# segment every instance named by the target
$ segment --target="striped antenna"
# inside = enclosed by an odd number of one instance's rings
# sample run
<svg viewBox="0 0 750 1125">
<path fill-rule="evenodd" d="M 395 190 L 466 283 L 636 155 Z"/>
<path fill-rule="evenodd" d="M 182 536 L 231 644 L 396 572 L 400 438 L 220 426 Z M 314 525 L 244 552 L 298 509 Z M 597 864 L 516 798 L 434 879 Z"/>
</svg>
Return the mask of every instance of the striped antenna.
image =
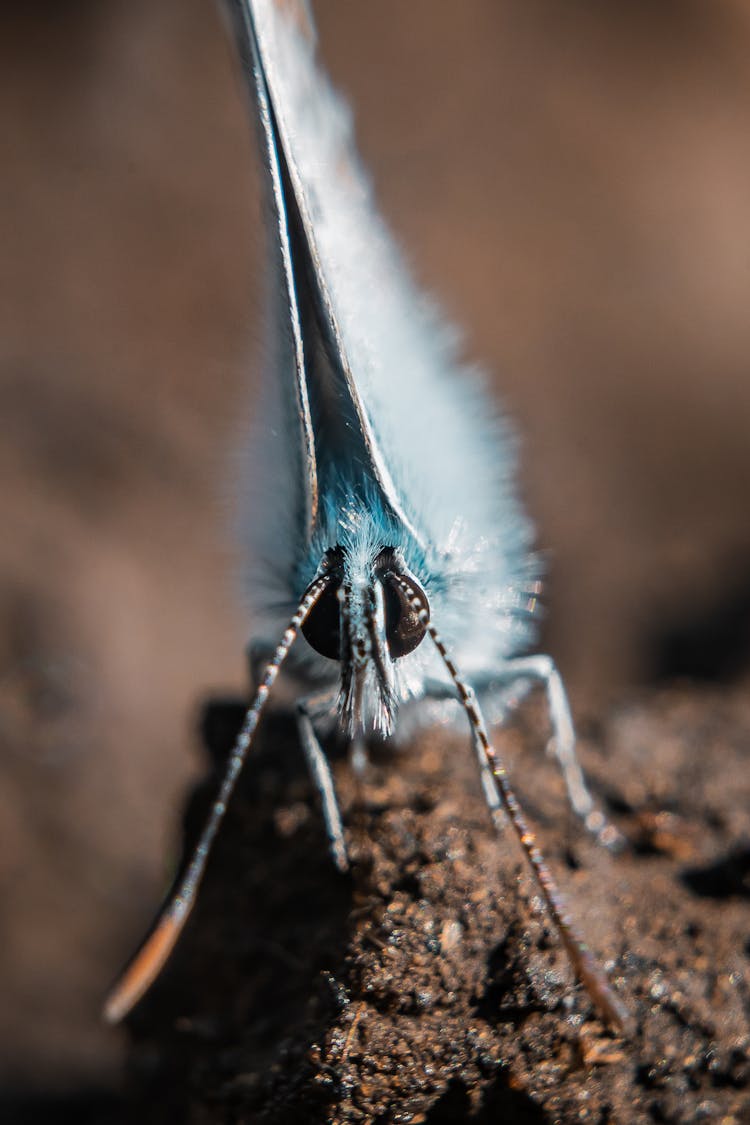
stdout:
<svg viewBox="0 0 750 1125">
<path fill-rule="evenodd" d="M 499 831 L 502 827 L 502 809 L 506 813 L 518 838 L 553 923 L 557 930 L 575 973 L 586 989 L 593 1003 L 607 1024 L 628 1036 L 633 1030 L 633 1018 L 612 988 L 594 956 L 578 932 L 566 907 L 561 893 L 537 845 L 535 835 L 529 827 L 510 783 L 505 766 L 491 743 L 473 690 L 461 677 L 427 611 L 415 596 L 410 586 L 393 573 L 403 592 L 429 633 L 455 686 L 470 723 L 473 735 L 479 746 L 496 787 L 500 803 L 488 801 L 493 820 Z"/>
<path fill-rule="evenodd" d="M 153 929 L 108 996 L 103 1013 L 106 1021 L 113 1024 L 123 1019 L 143 996 L 158 976 L 169 957 L 193 908 L 211 848 L 254 737 L 258 723 L 280 669 L 302 625 L 333 578 L 324 572 L 308 587 L 265 670 L 227 763 L 219 791 L 186 871 L 177 888 L 160 914 Z"/>
</svg>

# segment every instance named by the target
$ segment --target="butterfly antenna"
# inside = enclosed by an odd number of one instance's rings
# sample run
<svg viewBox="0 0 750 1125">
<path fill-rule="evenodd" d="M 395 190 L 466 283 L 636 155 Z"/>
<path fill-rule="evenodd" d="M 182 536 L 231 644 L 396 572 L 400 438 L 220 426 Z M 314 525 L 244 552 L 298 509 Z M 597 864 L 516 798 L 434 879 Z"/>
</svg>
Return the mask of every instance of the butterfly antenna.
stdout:
<svg viewBox="0 0 750 1125">
<path fill-rule="evenodd" d="M 561 893 L 543 857 L 512 788 L 504 764 L 491 743 L 473 690 L 461 677 L 428 613 L 406 583 L 400 583 L 402 590 L 429 633 L 456 688 L 497 789 L 501 804 L 518 838 L 541 894 L 577 977 L 584 985 L 593 1003 L 608 1024 L 627 1034 L 633 1033 L 632 1017 L 612 988 L 589 948 L 579 934 L 567 910 Z M 489 805 L 497 826 L 500 808 Z"/>
<path fill-rule="evenodd" d="M 108 996 L 103 1013 L 106 1021 L 113 1024 L 122 1020 L 142 997 L 162 970 L 184 927 L 194 904 L 211 848 L 254 737 L 258 723 L 280 669 L 302 625 L 332 579 L 332 575 L 324 573 L 309 586 L 265 670 L 227 763 L 219 791 L 188 866 L 175 891 L 161 912 L 152 931 Z"/>
</svg>

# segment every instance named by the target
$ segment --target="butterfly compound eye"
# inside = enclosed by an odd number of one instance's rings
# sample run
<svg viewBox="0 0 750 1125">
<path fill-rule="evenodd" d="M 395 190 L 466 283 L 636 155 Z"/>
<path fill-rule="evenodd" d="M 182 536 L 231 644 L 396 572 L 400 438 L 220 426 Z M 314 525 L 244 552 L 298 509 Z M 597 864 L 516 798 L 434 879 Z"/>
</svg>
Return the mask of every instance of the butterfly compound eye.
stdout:
<svg viewBox="0 0 750 1125">
<path fill-rule="evenodd" d="M 340 584 L 332 582 L 320 597 L 301 626 L 301 631 L 311 647 L 321 655 L 333 660 L 340 659 L 340 614 L 338 592 Z"/>
<path fill-rule="evenodd" d="M 322 564 L 322 571 L 328 575 L 330 580 L 328 585 L 317 601 L 301 626 L 302 633 L 313 649 L 323 656 L 333 660 L 340 660 L 340 609 L 338 592 L 343 580 L 343 561 L 341 549 L 337 546 L 327 551 Z"/>
<path fill-rule="evenodd" d="M 391 658 L 397 659 L 408 654 L 418 647 L 427 632 L 427 624 L 421 615 L 424 610 L 429 621 L 429 604 L 424 591 L 412 576 L 400 575 L 397 580 L 393 575 L 386 575 L 383 579 L 386 641 Z"/>
</svg>

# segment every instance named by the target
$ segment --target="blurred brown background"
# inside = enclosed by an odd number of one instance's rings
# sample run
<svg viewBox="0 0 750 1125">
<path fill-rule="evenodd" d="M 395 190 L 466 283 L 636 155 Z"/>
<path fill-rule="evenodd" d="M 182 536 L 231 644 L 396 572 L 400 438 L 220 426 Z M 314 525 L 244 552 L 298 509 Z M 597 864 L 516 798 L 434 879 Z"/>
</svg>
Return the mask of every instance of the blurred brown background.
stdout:
<svg viewBox="0 0 750 1125">
<path fill-rule="evenodd" d="M 243 683 L 242 647 L 250 628 L 235 592 L 228 516 L 230 454 L 252 382 L 262 260 L 252 132 L 229 45 L 213 0 L 50 1 L 6 10 L 0 45 L 0 419 L 0 1080 L 5 1091 L 105 1086 L 116 1072 L 120 1038 L 97 1023 L 101 995 L 156 903 L 186 781 L 195 768 L 193 724 L 198 699 Z M 615 3 L 598 0 L 417 0 L 359 4 L 321 0 L 315 5 L 324 59 L 355 108 L 360 142 L 382 205 L 420 277 L 465 329 L 468 354 L 488 367 L 525 440 L 520 482 L 552 567 L 545 644 L 559 660 L 578 714 L 594 713 L 659 673 L 692 669 L 669 663 L 673 634 L 707 618 L 741 661 L 747 653 L 750 358 L 750 9 L 738 0 Z"/>
</svg>

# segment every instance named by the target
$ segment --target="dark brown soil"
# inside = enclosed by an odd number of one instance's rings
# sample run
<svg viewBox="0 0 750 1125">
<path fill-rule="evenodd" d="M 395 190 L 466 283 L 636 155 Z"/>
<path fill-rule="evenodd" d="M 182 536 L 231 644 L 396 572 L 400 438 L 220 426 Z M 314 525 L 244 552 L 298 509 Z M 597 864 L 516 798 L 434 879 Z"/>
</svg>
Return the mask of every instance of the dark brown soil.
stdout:
<svg viewBox="0 0 750 1125">
<path fill-rule="evenodd" d="M 750 939 L 750 776 L 746 767 L 750 706 L 746 699 L 675 690 L 629 706 L 582 742 L 581 753 L 594 786 L 630 842 L 626 852 L 615 858 L 584 837 L 566 813 L 559 779 L 532 727 L 498 736 L 578 921 L 637 1021 L 637 1032 L 627 1041 L 604 1030 L 572 975 L 510 840 L 496 840 L 482 804 L 468 741 L 456 732 L 428 731 L 406 752 L 381 753 L 358 790 L 345 760 L 336 766 L 354 864 L 351 879 L 335 873 L 292 734 L 278 721 L 266 730 L 261 751 L 249 767 L 214 856 L 196 914 L 166 975 L 131 1019 L 131 1069 L 139 1118 L 157 1122 L 487 1122 L 742 1122 L 750 1120 Z M 242 708 L 213 706 L 205 726 L 217 759 L 226 747 Z M 211 785 L 194 794 L 187 819 L 189 836 L 200 821 Z"/>
</svg>

